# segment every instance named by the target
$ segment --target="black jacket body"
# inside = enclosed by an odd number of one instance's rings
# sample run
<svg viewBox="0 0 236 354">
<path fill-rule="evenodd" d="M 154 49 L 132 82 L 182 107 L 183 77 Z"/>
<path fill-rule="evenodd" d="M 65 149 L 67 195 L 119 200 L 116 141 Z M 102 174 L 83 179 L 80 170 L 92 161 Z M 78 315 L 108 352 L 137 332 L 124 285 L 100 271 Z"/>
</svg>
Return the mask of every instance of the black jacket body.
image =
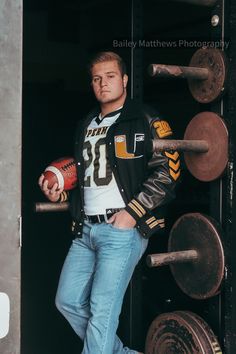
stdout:
<svg viewBox="0 0 236 354">
<path fill-rule="evenodd" d="M 136 226 L 145 239 L 149 237 L 154 233 L 164 227 L 163 207 L 172 200 L 175 196 L 174 190 L 180 174 L 179 163 L 179 155 L 176 151 L 166 152 L 152 152 L 152 139 L 168 138 L 173 134 L 167 122 L 162 120 L 159 116 L 150 114 L 143 106 L 136 102 L 127 98 L 120 115 L 116 122 L 109 129 L 106 138 L 106 150 L 109 163 L 126 206 L 126 210 L 136 219 Z M 84 179 L 85 163 L 83 157 L 83 149 L 84 139 L 87 127 L 93 118 L 99 113 L 99 109 L 95 109 L 82 121 L 78 123 L 75 139 L 75 149 L 74 154 L 76 162 L 78 177 L 78 186 L 70 194 L 70 210 L 73 218 L 72 231 L 75 237 L 81 237 L 84 218 Z"/>
</svg>

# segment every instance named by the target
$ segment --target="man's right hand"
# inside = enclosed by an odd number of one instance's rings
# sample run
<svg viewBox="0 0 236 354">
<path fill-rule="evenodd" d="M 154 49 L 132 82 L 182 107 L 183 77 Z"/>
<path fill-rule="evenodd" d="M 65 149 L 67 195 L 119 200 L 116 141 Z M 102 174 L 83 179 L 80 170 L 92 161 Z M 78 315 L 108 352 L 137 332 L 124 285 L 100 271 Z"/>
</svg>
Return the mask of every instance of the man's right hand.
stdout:
<svg viewBox="0 0 236 354">
<path fill-rule="evenodd" d="M 45 178 L 44 180 L 44 175 L 42 174 L 39 179 L 38 182 L 40 188 L 42 192 L 43 192 L 47 199 L 48 199 L 52 202 L 56 202 L 59 200 L 60 196 L 60 195 L 63 191 L 63 188 L 58 189 L 58 185 L 56 182 L 50 190 L 48 187 L 48 182 Z"/>
</svg>

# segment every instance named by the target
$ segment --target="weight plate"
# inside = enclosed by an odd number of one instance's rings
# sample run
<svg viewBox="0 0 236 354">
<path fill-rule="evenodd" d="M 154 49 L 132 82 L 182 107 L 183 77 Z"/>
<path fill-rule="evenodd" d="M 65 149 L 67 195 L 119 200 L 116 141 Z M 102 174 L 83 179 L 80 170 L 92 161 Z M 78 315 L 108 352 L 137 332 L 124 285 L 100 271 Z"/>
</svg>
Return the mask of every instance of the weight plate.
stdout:
<svg viewBox="0 0 236 354">
<path fill-rule="evenodd" d="M 220 97 L 223 93 L 225 88 L 226 74 L 226 61 L 224 53 L 220 49 L 208 48 L 204 47 L 196 51 L 191 60 L 189 66 L 192 67 L 200 67 L 205 68 L 209 70 L 209 75 L 206 80 L 190 79 L 188 80 L 189 88 L 195 100 L 201 103 L 209 103 L 215 100 Z"/>
<path fill-rule="evenodd" d="M 226 168 L 228 161 L 228 132 L 224 122 L 216 113 L 210 112 L 201 112 L 192 119 L 188 125 L 184 136 L 184 140 L 204 140 L 208 142 L 209 148 L 208 152 L 202 153 L 197 153 L 189 152 L 184 154 L 186 164 L 191 174 L 201 181 L 211 181 L 220 177 Z"/>
<path fill-rule="evenodd" d="M 193 321 L 196 325 L 197 330 L 198 328 L 199 336 L 200 334 L 203 342 L 204 340 L 205 346 L 209 348 L 206 352 L 207 353 L 211 353 L 212 352 L 216 354 L 222 354 L 222 351 L 219 343 L 217 338 L 212 330 L 208 324 L 199 316 L 192 312 L 188 311 L 178 311 L 178 313 L 181 313 L 181 316 L 187 318 L 191 321 Z"/>
<path fill-rule="evenodd" d="M 196 299 L 204 299 L 212 297 L 218 293 L 224 274 L 224 268 L 225 262 L 224 257 L 224 253 L 221 241 L 221 237 L 222 231 L 218 223 L 211 218 L 199 213 L 190 213 L 184 215 L 178 219 L 171 229 L 168 245 L 168 251 L 171 252 L 187 250 L 196 250 L 199 258 L 191 262 L 179 264 L 174 264 L 170 265 L 171 270 L 176 282 L 183 292 L 189 296 Z"/>
<path fill-rule="evenodd" d="M 220 354 L 222 351 L 217 351 L 213 348 L 220 348 L 219 344 L 210 327 L 202 320 L 201 323 L 205 323 L 204 331 L 202 324 L 197 320 L 195 321 L 193 317 L 183 311 L 175 311 L 177 312 L 161 314 L 153 321 L 148 331 L 145 347 L 145 354 L 216 354 Z M 213 342 L 210 343 L 205 333 L 207 328 L 210 333 L 209 337 L 214 336 L 214 339 L 215 347 Z"/>
</svg>

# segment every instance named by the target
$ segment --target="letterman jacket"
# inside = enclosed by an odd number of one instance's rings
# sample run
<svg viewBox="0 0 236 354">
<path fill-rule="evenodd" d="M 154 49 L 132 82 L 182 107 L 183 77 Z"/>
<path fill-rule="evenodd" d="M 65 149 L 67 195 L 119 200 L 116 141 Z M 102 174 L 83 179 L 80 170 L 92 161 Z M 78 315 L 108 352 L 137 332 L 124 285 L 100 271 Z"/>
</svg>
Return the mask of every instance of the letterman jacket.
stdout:
<svg viewBox="0 0 236 354">
<path fill-rule="evenodd" d="M 180 175 L 180 161 L 178 151 L 160 152 L 153 152 L 152 147 L 152 139 L 169 138 L 172 134 L 169 124 L 158 116 L 151 114 L 138 103 L 127 98 L 120 115 L 116 121 L 109 129 L 106 138 L 106 148 L 109 163 L 126 206 L 125 209 L 136 219 L 136 227 L 145 238 L 149 237 L 165 226 L 163 215 L 164 206 L 172 200 L 175 196 L 174 190 Z M 66 201 L 69 196 L 70 206 L 70 211 L 73 219 L 72 226 L 72 232 L 75 237 L 82 237 L 82 232 L 84 217 L 84 195 L 83 191 L 84 171 L 83 145 L 86 129 L 91 120 L 100 113 L 99 109 L 89 113 L 83 122 L 79 121 L 75 138 L 75 150 L 74 154 L 76 162 L 78 178 L 78 185 L 73 191 L 67 192 L 62 192 L 60 201 Z"/>
</svg>

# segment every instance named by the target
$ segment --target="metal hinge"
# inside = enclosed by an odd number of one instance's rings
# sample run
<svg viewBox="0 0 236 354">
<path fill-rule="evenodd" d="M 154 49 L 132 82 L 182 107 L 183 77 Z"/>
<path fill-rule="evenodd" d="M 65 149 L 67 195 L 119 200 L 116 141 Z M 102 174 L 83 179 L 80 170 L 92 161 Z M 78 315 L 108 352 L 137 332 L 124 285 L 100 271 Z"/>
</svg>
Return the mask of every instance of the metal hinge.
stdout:
<svg viewBox="0 0 236 354">
<path fill-rule="evenodd" d="M 19 246 L 21 249 L 22 245 L 22 216 L 20 216 L 22 215 L 18 216 L 18 224 L 19 240 Z"/>
</svg>

